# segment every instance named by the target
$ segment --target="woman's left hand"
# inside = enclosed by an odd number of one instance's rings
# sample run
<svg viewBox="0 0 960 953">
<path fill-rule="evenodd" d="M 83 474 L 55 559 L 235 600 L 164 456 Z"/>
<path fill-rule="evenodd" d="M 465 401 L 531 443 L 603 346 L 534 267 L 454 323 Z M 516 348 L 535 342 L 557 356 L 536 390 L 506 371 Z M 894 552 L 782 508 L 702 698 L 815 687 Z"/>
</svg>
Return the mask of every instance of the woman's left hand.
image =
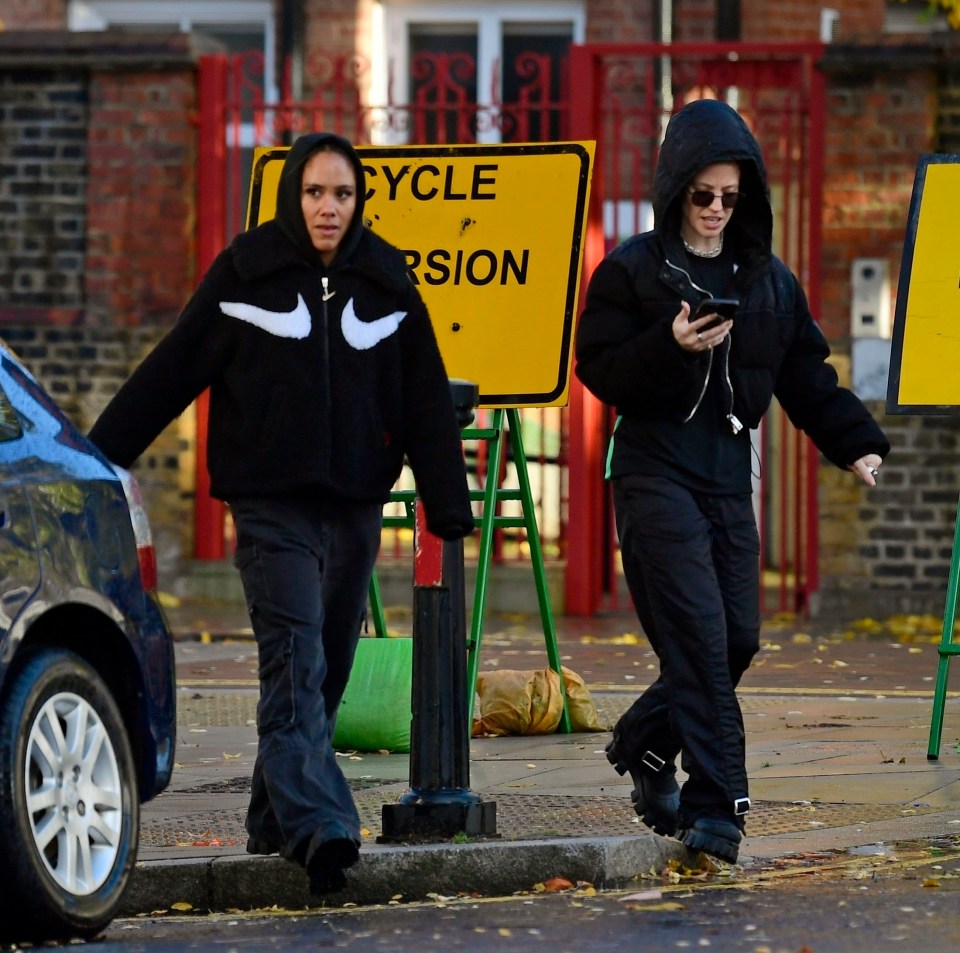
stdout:
<svg viewBox="0 0 960 953">
<path fill-rule="evenodd" d="M 867 454 L 850 464 L 848 469 L 857 474 L 861 479 L 865 483 L 869 486 L 875 486 L 877 482 L 876 478 L 883 459 L 878 454 Z"/>
</svg>

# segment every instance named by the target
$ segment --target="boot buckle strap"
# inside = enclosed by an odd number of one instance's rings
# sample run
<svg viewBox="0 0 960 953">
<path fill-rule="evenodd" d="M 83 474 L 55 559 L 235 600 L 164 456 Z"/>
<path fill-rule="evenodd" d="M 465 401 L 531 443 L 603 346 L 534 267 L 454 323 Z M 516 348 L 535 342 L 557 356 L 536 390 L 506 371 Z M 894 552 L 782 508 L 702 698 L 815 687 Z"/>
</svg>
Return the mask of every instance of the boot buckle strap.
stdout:
<svg viewBox="0 0 960 953">
<path fill-rule="evenodd" d="M 734 800 L 734 816 L 745 816 L 749 811 L 751 806 L 751 802 L 749 797 L 742 797 Z"/>
<path fill-rule="evenodd" d="M 658 756 L 653 751 L 647 751 L 643 756 L 641 760 L 642 764 L 654 772 L 659 772 L 666 765 L 666 761 Z"/>
</svg>

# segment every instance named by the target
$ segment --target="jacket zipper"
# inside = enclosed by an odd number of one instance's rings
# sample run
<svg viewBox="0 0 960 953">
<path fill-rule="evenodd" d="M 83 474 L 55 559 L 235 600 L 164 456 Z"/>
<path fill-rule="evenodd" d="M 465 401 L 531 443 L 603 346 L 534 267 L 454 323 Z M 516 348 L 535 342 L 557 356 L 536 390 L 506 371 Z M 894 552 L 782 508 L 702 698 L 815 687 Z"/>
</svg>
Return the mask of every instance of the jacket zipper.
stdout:
<svg viewBox="0 0 960 953">
<path fill-rule="evenodd" d="M 743 429 L 743 424 L 734 413 L 734 401 L 732 383 L 730 379 L 729 368 L 730 342 L 724 351 L 724 365 L 723 369 L 724 379 L 729 397 L 729 412 L 725 415 L 734 436 Z M 684 418 L 683 423 L 689 422 L 695 414 L 702 402 L 708 385 L 715 351 L 711 350 L 708 360 L 708 367 L 700 393 L 691 412 Z M 708 298 L 714 296 L 711 292 L 696 284 L 689 272 L 685 269 L 672 263 L 669 259 L 665 259 L 666 264 L 671 268 L 685 275 L 690 285 Z M 733 335 L 731 330 L 728 337 Z"/>
<path fill-rule="evenodd" d="M 323 322 L 322 335 L 320 343 L 322 368 L 321 369 L 321 381 L 324 410 L 323 424 L 325 429 L 325 437 L 329 440 L 332 433 L 331 380 L 330 355 L 329 338 L 330 340 L 328 301 L 335 293 L 328 292 L 328 277 L 324 275 L 321 280 L 323 290 L 322 299 Z M 327 463 L 327 470 L 329 473 L 329 457 Z"/>
</svg>

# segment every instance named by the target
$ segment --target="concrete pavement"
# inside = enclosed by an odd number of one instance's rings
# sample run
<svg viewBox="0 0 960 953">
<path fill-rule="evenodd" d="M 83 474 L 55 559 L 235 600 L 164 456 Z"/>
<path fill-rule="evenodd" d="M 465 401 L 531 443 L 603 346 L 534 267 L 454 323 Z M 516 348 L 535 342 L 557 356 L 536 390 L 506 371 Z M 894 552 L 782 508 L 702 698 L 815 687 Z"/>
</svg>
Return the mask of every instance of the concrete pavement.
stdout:
<svg viewBox="0 0 960 953">
<path fill-rule="evenodd" d="M 960 837 L 960 702 L 955 691 L 948 699 L 940 760 L 926 760 L 937 652 L 937 620 L 906 618 L 890 620 L 770 621 L 764 625 L 763 647 L 741 688 L 753 803 L 740 856 L 743 866 L 768 864 L 792 855 L 863 849 L 880 842 Z M 494 895 L 529 889 L 553 877 L 596 884 L 624 882 L 673 862 L 691 867 L 699 860 L 675 840 L 656 837 L 640 824 L 629 803 L 630 782 L 614 773 L 602 751 L 610 736 L 605 732 L 472 739 L 470 750 L 470 789 L 497 806 L 497 837 L 461 843 L 395 845 L 377 843 L 382 805 L 394 802 L 408 787 L 408 755 L 344 751 L 340 762 L 353 787 L 364 830 L 360 863 L 348 872 L 348 889 L 325 900 L 327 906 L 466 894 Z M 169 606 L 168 615 L 177 635 L 178 723 L 177 767 L 169 790 L 142 809 L 139 861 L 122 912 L 130 914 L 166 909 L 179 901 L 200 909 L 299 908 L 320 903 L 309 896 L 303 871 L 280 859 L 247 856 L 243 820 L 255 752 L 256 652 L 241 606 L 196 603 Z M 557 618 L 558 641 L 565 665 L 584 677 L 603 725 L 610 726 L 655 674 L 655 659 L 632 614 L 614 614 L 594 620 Z M 537 616 L 492 616 L 485 626 L 480 668 L 531 670 L 547 666 L 542 632 Z M 394 634 L 409 634 L 409 618 L 399 611 L 390 616 Z"/>
</svg>

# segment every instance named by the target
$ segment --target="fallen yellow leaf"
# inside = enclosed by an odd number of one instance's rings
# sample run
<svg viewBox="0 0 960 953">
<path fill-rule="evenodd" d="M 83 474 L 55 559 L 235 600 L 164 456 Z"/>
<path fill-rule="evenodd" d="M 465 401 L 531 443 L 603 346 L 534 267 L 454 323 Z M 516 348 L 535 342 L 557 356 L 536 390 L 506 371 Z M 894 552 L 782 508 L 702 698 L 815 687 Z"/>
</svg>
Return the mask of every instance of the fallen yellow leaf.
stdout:
<svg viewBox="0 0 960 953">
<path fill-rule="evenodd" d="M 649 911 L 678 911 L 684 909 L 682 904 L 675 902 L 667 902 L 651 904 L 641 903 L 631 903 L 624 904 L 630 909 Z"/>
</svg>

